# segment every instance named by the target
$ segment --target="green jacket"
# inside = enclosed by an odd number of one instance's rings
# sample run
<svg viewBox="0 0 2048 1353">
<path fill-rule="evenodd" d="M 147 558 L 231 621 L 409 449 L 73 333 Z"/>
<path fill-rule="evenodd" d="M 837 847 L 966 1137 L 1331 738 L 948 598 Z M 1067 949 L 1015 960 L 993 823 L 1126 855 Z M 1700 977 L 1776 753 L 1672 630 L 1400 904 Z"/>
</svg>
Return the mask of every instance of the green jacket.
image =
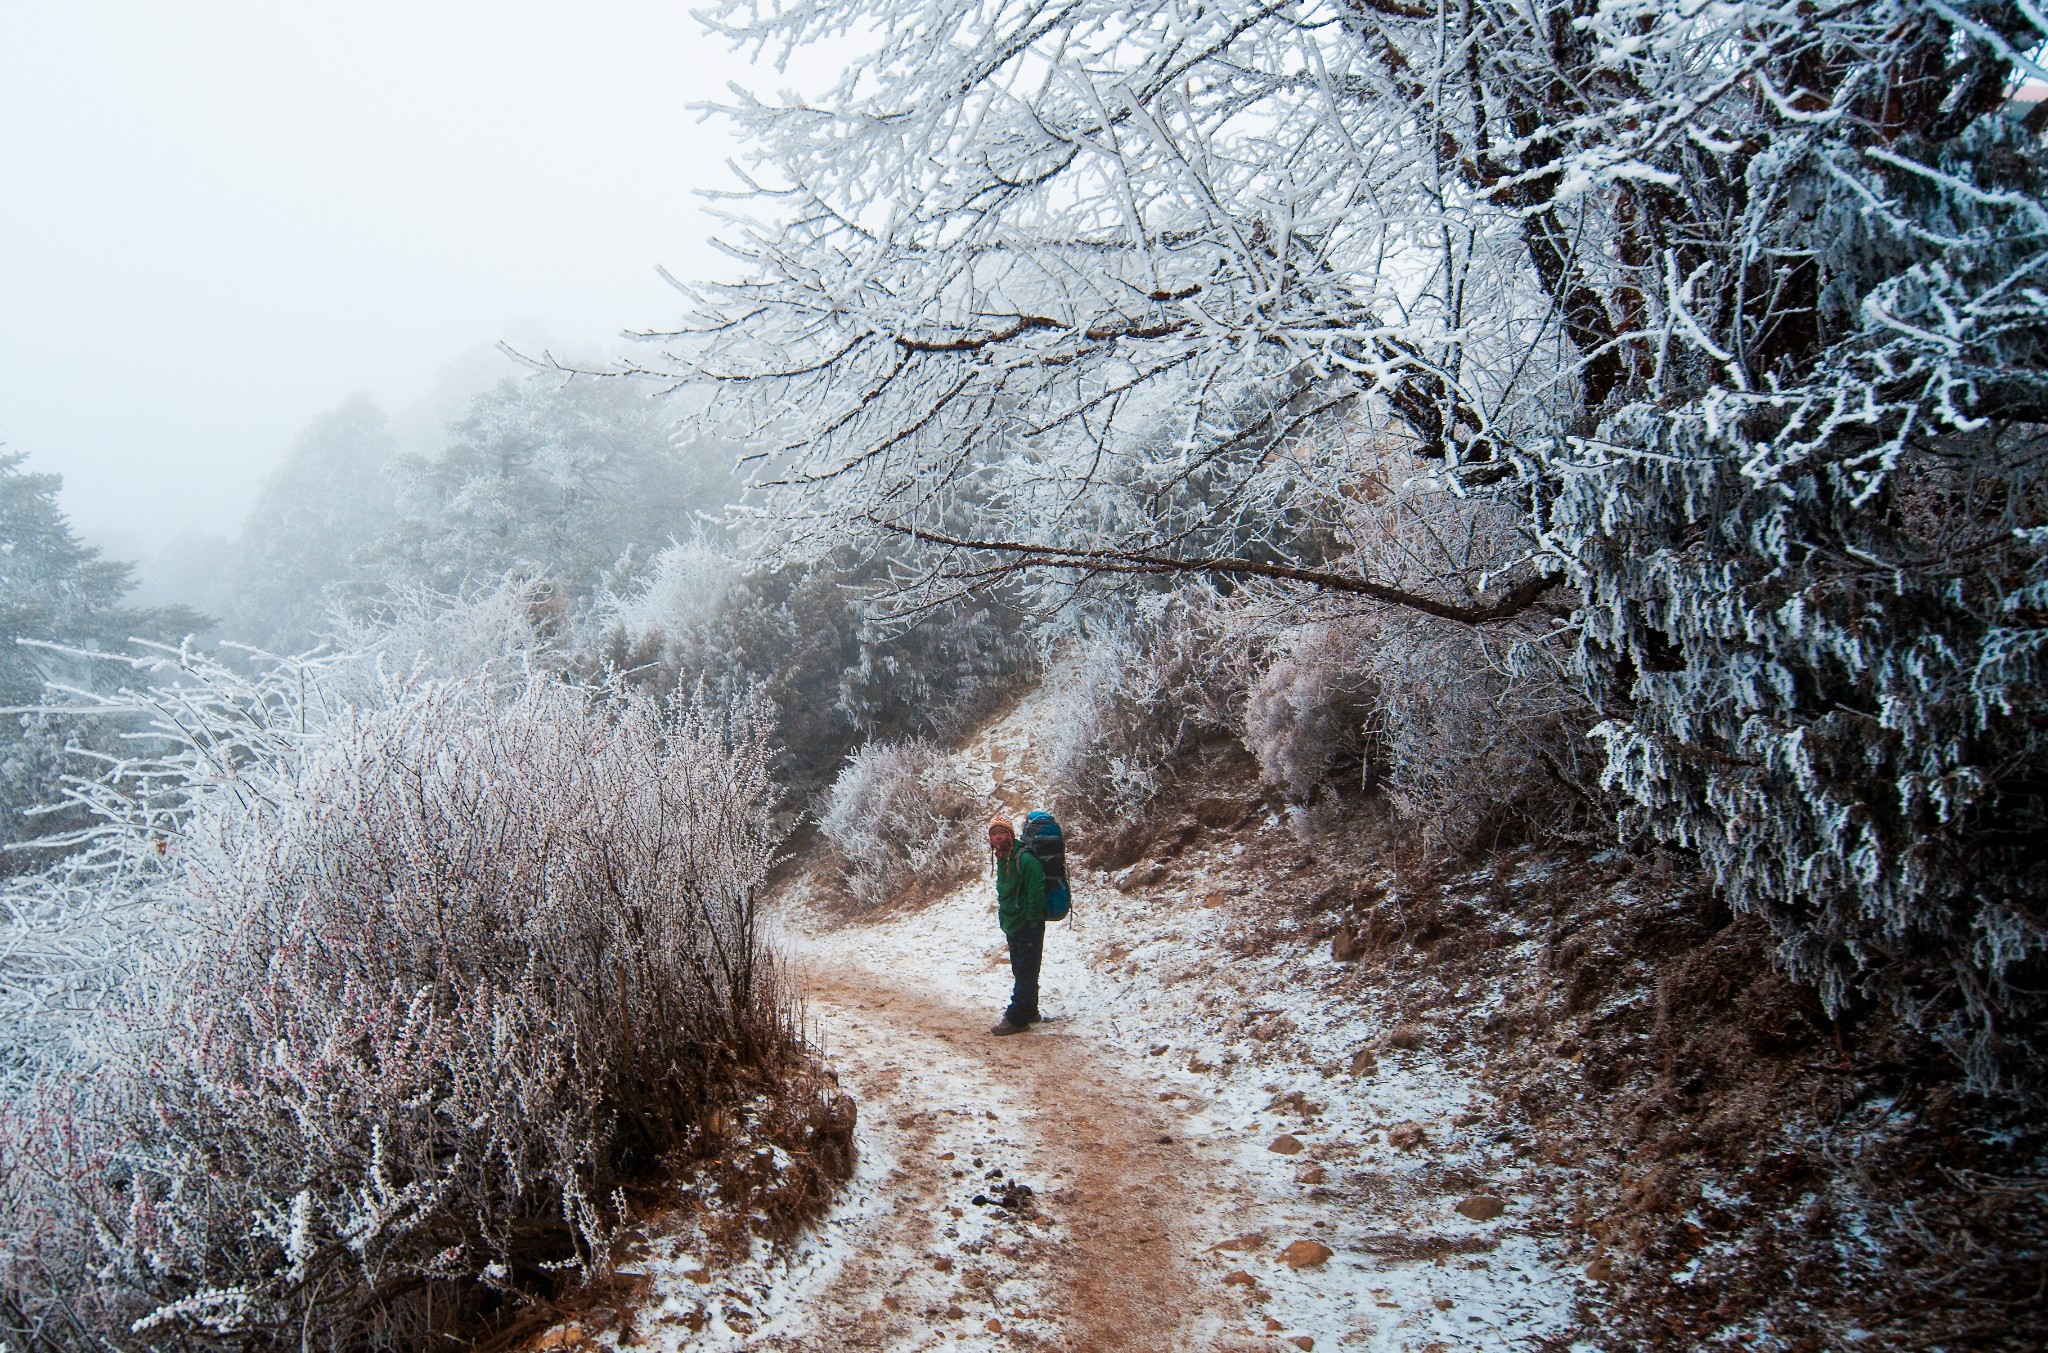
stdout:
<svg viewBox="0 0 2048 1353">
<path fill-rule="evenodd" d="M 1007 854 L 998 858 L 996 880 L 998 922 L 1005 935 L 1014 935 L 1027 924 L 1044 920 L 1047 885 L 1043 866 L 1037 858 L 1014 844 Z"/>
</svg>

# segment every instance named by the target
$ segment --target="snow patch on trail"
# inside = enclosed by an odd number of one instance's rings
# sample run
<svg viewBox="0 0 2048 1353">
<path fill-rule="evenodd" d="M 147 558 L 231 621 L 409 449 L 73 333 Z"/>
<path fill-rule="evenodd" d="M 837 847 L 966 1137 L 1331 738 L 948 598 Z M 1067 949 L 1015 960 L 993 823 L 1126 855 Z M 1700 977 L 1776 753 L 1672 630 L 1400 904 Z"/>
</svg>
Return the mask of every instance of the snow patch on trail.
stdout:
<svg viewBox="0 0 2048 1353">
<path fill-rule="evenodd" d="M 864 1005 L 813 1002 L 814 1034 L 861 1105 L 856 1176 L 819 1225 L 779 1256 L 760 1241 L 746 1260 L 721 1268 L 683 1235 L 659 1241 L 632 1271 L 649 1279 L 649 1297 L 636 1315 L 633 1347 L 658 1350 L 815 1349 L 859 1346 L 980 1350 L 1014 1349 L 1020 1336 L 1058 1346 L 1058 1325 L 1044 1316 L 1048 1303 L 1031 1265 L 1002 1262 L 1006 1252 L 1059 1238 L 1060 1228 L 1044 1215 L 972 1204 L 970 1195 L 995 1193 L 1007 1179 L 1029 1180 L 1038 1191 L 1060 1185 L 1010 1088 L 968 1058 L 936 1055 L 925 1045 L 913 1057 L 874 1052 L 874 1041 L 857 1036 L 855 1024 L 868 1028 Z M 1002 1270 L 968 1293 L 961 1286 L 986 1255 Z M 951 1185 L 957 1201 L 928 1208 L 935 1176 Z M 870 1298 L 849 1308 L 842 1297 L 848 1286 Z M 615 1348 L 622 1342 L 614 1330 L 598 1341 Z"/>
</svg>

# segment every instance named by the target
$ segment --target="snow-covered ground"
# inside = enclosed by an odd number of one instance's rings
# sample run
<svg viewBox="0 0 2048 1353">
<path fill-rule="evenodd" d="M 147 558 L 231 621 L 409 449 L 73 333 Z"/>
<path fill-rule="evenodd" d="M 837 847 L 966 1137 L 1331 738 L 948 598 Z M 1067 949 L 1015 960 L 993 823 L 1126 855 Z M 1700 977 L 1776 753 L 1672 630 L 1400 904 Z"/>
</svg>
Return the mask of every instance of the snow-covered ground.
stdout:
<svg viewBox="0 0 2048 1353">
<path fill-rule="evenodd" d="M 861 1104 L 859 1175 L 817 1232 L 788 1255 L 710 1276 L 691 1252 L 651 1256 L 652 1295 L 637 1328 L 660 1347 L 922 1347 L 1496 1349 L 1567 1339 L 1581 1275 L 1530 1220 L 1535 1163 L 1518 1156 L 1498 1105 L 1464 1068 L 1405 1031 L 1381 1027 L 1352 970 L 1265 903 L 1260 860 L 1292 848 L 1283 823 L 1251 821 L 1203 852 L 1200 848 L 1111 877 L 1077 868 L 1074 917 L 1049 929 L 1043 984 L 1046 1024 L 1028 1035 L 997 1040 L 986 1033 L 1008 996 L 1009 971 L 985 879 L 916 910 L 849 924 L 821 905 L 822 870 L 790 889 L 775 912 L 776 943 L 807 972 L 818 1037 Z M 1015 813 L 1036 804 L 1027 734 L 1040 716 L 1030 700 L 958 756 L 993 804 Z M 1035 1205 L 1021 1216 L 973 1203 L 996 1185 L 995 1169 L 1036 1189 Z"/>
</svg>

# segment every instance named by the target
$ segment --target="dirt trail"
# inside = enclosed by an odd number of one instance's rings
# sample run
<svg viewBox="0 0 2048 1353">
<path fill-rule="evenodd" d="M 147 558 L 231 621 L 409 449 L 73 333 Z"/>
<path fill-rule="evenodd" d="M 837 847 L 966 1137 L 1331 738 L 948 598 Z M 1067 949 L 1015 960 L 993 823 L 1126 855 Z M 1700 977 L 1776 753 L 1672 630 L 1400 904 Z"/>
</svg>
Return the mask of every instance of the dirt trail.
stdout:
<svg viewBox="0 0 2048 1353">
<path fill-rule="evenodd" d="M 1198 1346 L 1222 1349 L 1214 1327 L 1229 1317 L 1197 1284 L 1197 1267 L 1182 1258 L 1197 1242 L 1193 1221 L 1207 1212 L 1220 1165 L 1178 1137 L 1173 1112 L 1108 1068 L 1086 1040 L 1053 1024 L 1010 1039 L 991 1037 L 988 1013 L 884 982 L 873 973 L 813 968 L 805 985 L 815 1020 L 844 1082 L 875 1122 L 863 1138 L 892 1134 L 886 1206 L 853 1241 L 856 1252 L 809 1302 L 812 1327 L 790 1348 L 914 1348 L 926 1345 L 938 1324 L 961 1322 L 975 1334 L 997 1334 L 1003 1346 L 1132 1350 Z M 947 1221 L 965 1215 L 991 1167 L 1036 1186 L 1035 1217 L 1006 1226 L 989 1245 L 945 1235 Z M 947 1300 L 883 1302 L 908 1264 L 926 1269 L 946 1260 L 958 1291 Z M 933 1098 L 931 1090 L 1002 1087 L 1002 1110 Z M 973 1169 L 976 1148 L 990 1165 Z"/>
<path fill-rule="evenodd" d="M 1164 855 L 1141 877 L 1078 872 L 1076 912 L 1047 943 L 1043 1026 L 1019 1037 L 989 1034 L 1010 983 L 985 879 L 970 880 L 944 897 L 850 921 L 836 905 L 829 870 L 803 875 L 777 899 L 769 938 L 802 975 L 815 1039 L 860 1108 L 858 1171 L 842 1198 L 793 1251 L 714 1269 L 685 1235 L 655 1250 L 634 1347 L 692 1353 L 1059 1349 L 1386 1353 L 1500 1352 L 1565 1339 L 1580 1277 L 1560 1264 L 1531 1204 L 1558 1167 L 1535 1161 L 1472 1072 L 1393 1030 L 1306 921 L 1266 902 L 1272 874 L 1293 857 L 1277 819 Z M 986 803 L 1014 814 L 1037 800 L 1031 732 L 1048 717 L 1025 702 L 956 759 Z M 1034 1190 L 1032 1207 L 993 1206 L 1016 1183 Z"/>
</svg>

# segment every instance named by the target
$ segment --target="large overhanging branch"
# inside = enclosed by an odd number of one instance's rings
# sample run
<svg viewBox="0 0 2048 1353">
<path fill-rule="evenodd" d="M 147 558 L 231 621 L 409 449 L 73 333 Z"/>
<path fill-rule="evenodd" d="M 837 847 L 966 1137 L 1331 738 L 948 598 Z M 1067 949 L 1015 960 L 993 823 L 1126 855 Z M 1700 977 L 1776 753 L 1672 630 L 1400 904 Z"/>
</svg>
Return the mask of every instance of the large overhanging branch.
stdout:
<svg viewBox="0 0 2048 1353">
<path fill-rule="evenodd" d="M 966 353 L 1004 344 L 1029 331 L 1050 329 L 1076 332 L 1087 341 L 1097 343 L 1123 339 L 1149 339 L 1167 336 L 1189 327 L 1191 321 L 1185 318 L 1160 321 L 1149 325 L 1125 318 L 1122 322 L 1100 324 L 1084 327 L 1055 317 L 1033 314 L 1018 314 L 1001 328 L 944 339 L 920 339 L 898 334 L 894 340 L 904 351 L 924 353 Z M 1203 288 L 1196 284 L 1176 290 L 1156 290 L 1145 294 L 1147 299 L 1160 303 L 1170 303 L 1187 299 L 1199 293 Z"/>
<path fill-rule="evenodd" d="M 1339 572 L 1226 557 L 1189 558 L 1150 551 L 1105 548 L 1083 549 L 998 540 L 963 538 L 888 521 L 869 514 L 868 522 L 892 533 L 953 549 L 1011 556 L 1017 568 L 1064 568 L 1096 573 L 1135 575 L 1207 574 L 1235 577 L 1258 577 L 1304 584 L 1325 591 L 1360 596 L 1472 627 L 1511 619 L 1530 609 L 1559 580 L 1554 574 L 1538 573 L 1493 596 L 1465 604 L 1446 601 Z"/>
</svg>

